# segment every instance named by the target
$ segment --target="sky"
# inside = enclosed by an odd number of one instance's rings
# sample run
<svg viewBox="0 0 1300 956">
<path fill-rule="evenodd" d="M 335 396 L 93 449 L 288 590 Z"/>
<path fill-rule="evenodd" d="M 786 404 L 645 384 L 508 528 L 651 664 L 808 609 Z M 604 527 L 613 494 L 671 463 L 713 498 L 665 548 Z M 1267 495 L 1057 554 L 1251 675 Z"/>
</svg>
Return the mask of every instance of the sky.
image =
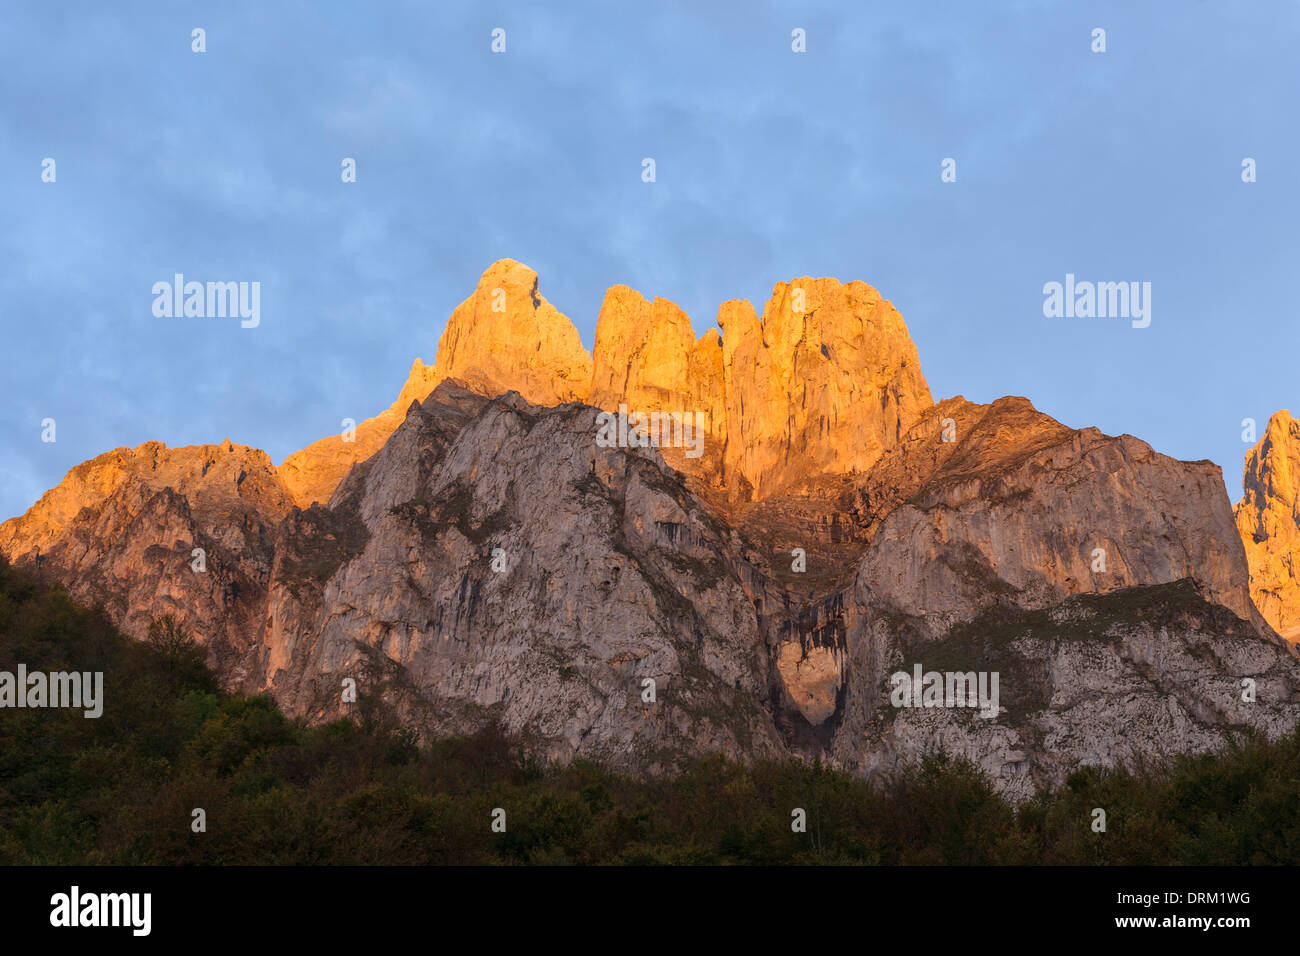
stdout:
<svg viewBox="0 0 1300 956">
<path fill-rule="evenodd" d="M 392 403 L 415 356 L 432 363 L 447 317 L 494 260 L 513 257 L 538 271 L 542 295 L 572 319 L 589 349 L 605 289 L 619 282 L 678 303 L 702 335 L 725 299 L 748 298 L 760 312 L 775 283 L 809 275 L 873 284 L 905 317 L 934 398 L 1023 396 L 1066 425 L 1137 435 L 1168 456 L 1219 463 L 1230 499 L 1240 497 L 1244 421 L 1300 408 L 1300 321 L 1291 282 L 1300 261 L 1300 124 L 1295 123 L 1300 5 L 1294 2 L 948 3 L 578 3 L 38 2 L 7 0 L 0 9 L 0 324 L 0 520 L 21 513 L 77 463 L 119 446 L 236 442 L 266 449 L 274 461 Z M 260 282 L 260 324 L 244 329 L 238 319 L 155 317 L 153 286 L 179 272 L 191 280 Z M 1044 284 L 1077 280 L 1151 282 L 1150 322 L 1044 316 Z M 356 160 L 356 182 L 342 182 L 343 158 Z M 1255 160 L 1256 182 L 1242 182 L 1242 161 Z M 655 182 L 642 181 L 644 158 L 655 159 Z M 505 52 L 492 52 L 493 30 L 505 30 Z M 203 28 L 206 52 L 193 52 L 193 29 Z M 793 30 L 804 30 L 806 52 L 794 52 Z"/>
</svg>

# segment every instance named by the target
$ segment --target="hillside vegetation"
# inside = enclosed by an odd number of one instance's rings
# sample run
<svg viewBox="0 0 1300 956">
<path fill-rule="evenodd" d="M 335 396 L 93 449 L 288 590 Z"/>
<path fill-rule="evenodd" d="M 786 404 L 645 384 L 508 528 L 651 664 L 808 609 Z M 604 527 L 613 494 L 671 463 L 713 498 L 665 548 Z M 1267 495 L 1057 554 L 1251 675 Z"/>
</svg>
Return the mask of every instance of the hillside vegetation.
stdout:
<svg viewBox="0 0 1300 956">
<path fill-rule="evenodd" d="M 873 784 L 816 764 L 789 762 L 742 765 L 720 758 L 700 760 L 678 775 L 654 779 L 616 775 L 586 761 L 552 767 L 532 759 L 527 744 L 490 727 L 473 736 L 423 742 L 393 719 L 377 696 L 362 694 L 352 718 L 312 727 L 286 719 L 271 698 L 223 694 L 198 649 L 174 622 L 161 619 L 143 644 L 123 637 L 100 611 L 78 607 L 61 588 L 39 584 L 0 561 L 0 669 L 104 671 L 104 716 L 87 720 L 80 710 L 0 709 L 0 863 L 21 864 L 1274 864 L 1300 862 L 1300 734 L 1275 743 L 1246 738 L 1226 752 L 1129 771 L 1078 770 L 1060 790 L 1013 808 L 971 768 L 934 753 L 898 779 Z M 792 810 L 806 811 L 806 833 L 791 832 Z M 1106 810 L 1107 831 L 1092 832 L 1093 809 Z M 490 829 L 495 808 L 506 810 L 505 833 Z M 206 833 L 191 830 L 196 807 L 206 814 Z"/>
</svg>

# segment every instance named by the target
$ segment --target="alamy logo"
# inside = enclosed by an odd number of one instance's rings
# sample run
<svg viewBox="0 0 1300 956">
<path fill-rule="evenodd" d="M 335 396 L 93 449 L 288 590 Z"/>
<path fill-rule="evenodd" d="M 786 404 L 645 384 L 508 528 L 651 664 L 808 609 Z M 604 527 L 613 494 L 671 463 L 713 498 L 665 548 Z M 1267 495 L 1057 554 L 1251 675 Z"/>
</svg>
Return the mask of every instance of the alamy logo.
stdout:
<svg viewBox="0 0 1300 956">
<path fill-rule="evenodd" d="M 151 893 L 81 893 L 78 886 L 73 885 L 68 893 L 56 893 L 51 898 L 50 924 L 55 927 L 131 927 L 135 937 L 148 936 L 151 930 Z"/>
<path fill-rule="evenodd" d="M 941 708 L 978 707 L 982 718 L 990 719 L 999 715 L 999 672 L 923 672 L 921 664 L 916 663 L 911 675 L 900 670 L 890 677 L 892 688 L 889 701 L 896 708 Z"/>
<path fill-rule="evenodd" d="M 153 284 L 152 291 L 154 296 L 153 315 L 160 318 L 182 317 L 211 318 L 240 317 L 242 328 L 256 328 L 260 323 L 260 281 L 224 282 L 185 282 L 183 274 L 175 274 L 172 281 L 158 281 Z"/>
<path fill-rule="evenodd" d="M 627 404 L 619 404 L 617 413 L 600 411 L 596 417 L 597 427 L 596 443 L 598 447 L 685 447 L 685 458 L 699 458 L 703 452 L 705 425 L 705 412 L 628 412 Z"/>
<path fill-rule="evenodd" d="M 1043 314 L 1049 318 L 1132 318 L 1132 328 L 1147 328 L 1151 321 L 1151 282 L 1077 282 L 1073 273 L 1067 273 L 1064 284 L 1053 281 L 1045 284 L 1042 291 L 1044 295 Z"/>
<path fill-rule="evenodd" d="M 28 672 L 25 664 L 18 664 L 17 673 L 0 670 L 0 708 L 39 708 L 54 707 L 83 708 L 85 718 L 99 718 L 103 710 L 103 672 Z"/>
</svg>

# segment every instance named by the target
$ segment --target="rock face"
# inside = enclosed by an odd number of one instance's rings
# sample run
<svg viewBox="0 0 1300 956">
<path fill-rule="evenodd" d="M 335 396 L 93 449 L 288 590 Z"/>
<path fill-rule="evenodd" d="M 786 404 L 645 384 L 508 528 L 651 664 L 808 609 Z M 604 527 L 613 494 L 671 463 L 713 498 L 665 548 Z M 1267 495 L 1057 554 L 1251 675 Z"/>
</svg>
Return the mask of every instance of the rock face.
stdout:
<svg viewBox="0 0 1300 956">
<path fill-rule="evenodd" d="M 889 699 L 893 684 L 848 683 L 843 719 L 829 747 L 834 762 L 865 774 L 890 772 L 928 747 L 967 757 L 1011 799 L 1027 798 L 1044 786 L 1059 786 L 1077 766 L 1159 761 L 1177 753 L 1202 752 L 1220 748 L 1246 727 L 1272 739 L 1290 732 L 1300 718 L 1300 668 L 1283 643 L 1265 638 L 1226 609 L 1206 603 L 1190 581 L 1074 597 L 1047 611 L 1027 612 L 1007 607 L 995 609 L 935 639 L 911 620 L 873 620 L 850 645 L 850 659 L 875 675 L 912 672 L 915 667 L 944 674 L 999 674 L 999 717 L 986 720 L 975 707 L 894 707 Z M 1244 701 L 1243 678 L 1253 680 L 1257 698 Z"/>
<path fill-rule="evenodd" d="M 158 442 L 114 450 L 73 468 L 59 486 L 46 493 L 26 514 L 0 525 L 0 549 L 11 562 L 28 565 L 65 583 L 71 595 L 87 604 L 102 603 L 127 634 L 143 639 L 151 619 L 168 613 L 181 618 L 210 649 L 215 665 L 234 686 L 248 687 L 253 660 L 260 655 L 261 616 L 270 577 L 276 529 L 294 503 L 265 452 L 227 442 L 170 449 Z M 203 548 L 201 571 L 194 553 Z"/>
<path fill-rule="evenodd" d="M 770 497 L 810 477 L 865 471 L 900 440 L 905 429 L 933 403 L 913 344 L 900 314 L 871 287 L 859 282 L 804 278 L 777 285 L 760 321 L 747 300 L 724 302 L 717 318 L 724 337 L 711 330 L 696 342 L 688 316 L 669 301 L 656 298 L 652 304 L 626 286 L 615 286 L 606 296 L 596 331 L 595 375 L 588 401 L 599 408 L 613 409 L 622 401 L 632 410 L 696 410 L 708 413 L 710 457 L 698 465 L 667 455 L 676 468 L 709 476 L 709 484 L 725 487 L 728 497 L 744 500 Z"/>
<path fill-rule="evenodd" d="M 417 358 L 397 399 L 389 408 L 379 415 L 361 422 L 350 437 L 342 433 L 325 437 L 288 457 L 278 470 L 281 480 L 299 507 L 308 508 L 314 503 L 327 504 L 334 490 L 354 465 L 369 458 L 379 450 L 402 421 L 410 405 L 421 400 L 431 392 L 439 379 L 436 371 Z"/>
<path fill-rule="evenodd" d="M 349 477 L 328 513 L 307 512 L 285 532 L 271 596 L 266 682 L 294 711 L 323 716 L 341 712 L 337 688 L 343 676 L 359 677 L 363 686 L 386 680 L 405 713 L 436 732 L 459 732 L 495 713 L 510 730 L 535 736 L 548 755 L 564 759 L 586 755 L 620 766 L 661 766 L 683 752 L 712 750 L 775 756 L 783 749 L 771 719 L 759 705 L 766 692 L 767 660 L 747 593 L 724 563 L 728 533 L 686 490 L 682 480 L 652 451 L 597 448 L 594 409 L 577 404 L 544 411 L 513 395 L 489 401 L 445 383 L 407 417 L 382 451 Z M 332 534 L 339 547 L 309 571 L 289 571 L 287 557 L 320 554 L 319 542 Z M 643 701 L 646 679 L 654 682 L 656 702 Z"/>
<path fill-rule="evenodd" d="M 440 381 L 452 380 L 488 398 L 515 391 L 532 403 L 549 406 L 579 400 L 614 413 L 623 404 L 629 413 L 692 413 L 705 421 L 704 453 L 688 456 L 676 445 L 660 449 L 670 463 L 716 493 L 739 501 L 768 497 L 809 477 L 863 471 L 876 462 L 932 402 L 914 346 L 899 312 L 866 283 L 806 278 L 776 285 L 760 321 L 747 300 L 724 302 L 717 318 L 726 338 L 712 328 L 697 340 L 687 314 L 667 299 L 648 300 L 625 285 L 609 288 L 598 317 L 593 355 L 586 352 L 573 325 L 540 295 L 537 273 L 513 260 L 499 260 L 483 274 L 474 293 L 451 313 L 432 369 L 417 359 L 402 393 L 388 411 L 359 425 L 352 443 L 332 435 L 288 457 L 280 471 L 300 507 L 326 502 L 352 466 L 372 456 L 402 420 L 411 402 L 425 398 Z"/>
<path fill-rule="evenodd" d="M 1248 594 L 1246 564 L 1222 481 L 1208 462 L 1176 462 L 1133 438 L 1065 428 L 1018 397 L 979 406 L 956 397 L 933 406 L 866 474 L 808 481 L 794 491 L 733 511 L 732 523 L 750 546 L 742 551 L 755 564 L 761 626 L 775 662 L 773 712 L 790 748 L 869 773 L 888 772 L 930 746 L 958 753 L 984 768 L 1001 789 L 1018 798 L 1060 781 L 1082 762 L 1102 764 L 1219 747 L 1239 726 L 1279 735 L 1300 719 L 1300 667 L 1255 611 Z M 963 708 L 895 708 L 890 701 L 891 676 L 919 665 L 926 672 L 1000 675 L 1003 712 L 991 721 Z M 1269 689 L 1248 705 L 1240 697 L 1245 676 Z M 805 550 L 807 570 L 791 574 L 792 549 Z"/>
<path fill-rule="evenodd" d="M 1283 409 L 1272 417 L 1264 434 L 1246 458 L 1243 479 L 1243 496 L 1236 509 L 1236 521 L 1249 560 L 1251 594 L 1258 609 L 1271 626 L 1292 643 L 1300 643 L 1300 422 Z"/>
<path fill-rule="evenodd" d="M 500 260 L 483 274 L 473 295 L 460 304 L 451 315 L 439 344 L 434 373 L 436 380 L 454 379 L 488 397 L 516 390 L 528 401 L 550 406 L 585 399 L 591 385 L 592 361 L 572 323 L 540 295 L 538 275 L 531 269 L 513 260 Z"/>
<path fill-rule="evenodd" d="M 1005 398 L 985 407 L 957 398 L 940 403 L 924 415 L 867 480 L 866 495 L 877 502 L 892 491 L 897 502 L 880 523 L 858 573 L 873 605 L 903 614 L 926 614 L 931 629 L 947 628 L 995 602 L 1009 599 L 1022 608 L 1048 608 L 1071 596 L 1194 579 L 1206 599 L 1251 622 L 1256 617 L 1246 582 L 1249 574 L 1219 470 L 1211 462 L 1180 462 L 1159 454 L 1132 436 L 1108 437 L 1091 427 L 1074 432 L 1035 410 L 1025 398 Z"/>
<path fill-rule="evenodd" d="M 520 263 L 507 259 L 498 261 L 483 274 L 474 293 L 453 311 L 439 343 L 435 364 L 430 368 L 417 358 L 398 398 L 387 411 L 358 425 L 354 441 L 345 441 L 341 435 L 328 436 L 289 456 L 280 468 L 283 479 L 300 508 L 326 502 L 352 466 L 373 456 L 400 424 L 412 402 L 423 400 L 441 380 L 456 379 L 484 395 L 495 396 L 512 390 L 539 404 L 550 405 L 585 399 L 591 385 L 592 361 L 572 323 L 539 294 L 538 274 Z"/>
<path fill-rule="evenodd" d="M 629 414 L 661 412 L 693 416 L 692 422 L 703 422 L 702 453 L 688 458 L 685 449 L 664 445 L 662 453 L 676 469 L 701 477 L 707 485 L 720 490 L 723 480 L 723 455 L 728 443 L 722 342 L 716 329 L 709 329 L 697 342 L 688 316 L 672 302 L 658 297 L 649 303 L 636 291 L 622 285 L 609 288 L 599 314 L 595 336 L 593 379 L 587 402 L 598 408 L 615 411 L 625 404 Z"/>
<path fill-rule="evenodd" d="M 465 731 L 494 716 L 560 760 L 584 755 L 627 769 L 659 769 L 698 752 L 816 755 L 864 773 L 890 773 L 930 746 L 968 757 L 1015 799 L 1061 781 L 1073 767 L 1218 747 L 1240 726 L 1277 736 L 1300 720 L 1300 670 L 1284 645 L 1251 618 L 1245 561 L 1221 483 L 1215 488 L 1209 466 L 1161 457 L 1137 440 L 1068 429 L 1013 397 L 983 407 L 953 398 L 926 412 L 870 471 L 808 480 L 791 492 L 727 509 L 698 496 L 655 448 L 601 448 L 594 443 L 595 411 L 590 406 L 533 407 L 514 394 L 490 401 L 446 381 L 409 415 L 380 453 L 349 476 L 329 508 L 294 514 L 282 529 L 270 591 L 264 681 L 291 711 L 322 719 L 344 711 L 336 690 L 344 676 L 387 696 L 416 724 L 437 733 Z M 992 720 L 959 708 L 894 708 L 889 677 L 919 664 L 928 671 L 999 674 L 1002 711 Z M 1240 681 L 1254 678 L 1260 699 L 1242 702 Z M 1106 571 L 1093 571 L 1096 540 L 1108 551 Z M 646 679 L 655 681 L 655 703 L 641 700 Z M 804 570 L 793 571 L 794 547 L 805 550 Z"/>
<path fill-rule="evenodd" d="M 426 734 L 470 732 L 495 718 L 553 758 L 591 757 L 627 770 L 654 771 L 711 751 L 746 758 L 813 755 L 866 774 L 890 773 L 934 745 L 968 757 L 1017 800 L 1078 767 L 1215 748 L 1245 726 L 1276 737 L 1300 721 L 1300 664 L 1251 602 L 1276 594 L 1275 621 L 1291 601 L 1283 573 L 1295 531 L 1295 423 L 1277 416 L 1253 457 L 1236 526 L 1216 467 L 1166 458 L 1135 438 L 1067 428 L 1015 397 L 980 406 L 955 397 L 934 405 L 899 313 L 867 285 L 822 279 L 779 284 L 760 321 L 748 302 L 725 303 L 716 330 L 698 338 L 675 305 L 616 286 L 605 296 L 591 360 L 566 320 L 540 297 L 532 270 L 504 259 L 451 317 L 432 368 L 418 361 L 394 406 L 358 427 L 355 442 L 328 437 L 274 468 L 263 453 L 235 445 L 119 449 L 76 468 L 24 516 L 0 525 L 0 551 L 107 609 L 137 636 L 161 613 L 179 614 L 208 645 L 226 681 L 243 689 L 269 689 L 290 713 L 318 720 L 350 711 L 339 690 L 348 677 Z M 639 412 L 705 412 L 706 452 L 598 440 L 602 412 L 622 405 Z M 914 669 L 1000 680 L 996 716 L 957 706 L 898 707 L 893 674 Z M 1265 559 L 1253 578 L 1237 527 L 1250 528 Z M 205 548 L 206 571 L 191 570 L 193 547 Z M 1255 681 L 1256 700 L 1242 700 L 1242 679 Z"/>
<path fill-rule="evenodd" d="M 806 278 L 776 285 L 760 322 L 747 302 L 728 302 L 721 309 L 728 420 L 727 479 L 741 497 L 767 497 L 810 476 L 866 470 L 901 439 L 903 432 L 933 402 L 914 346 L 898 311 L 865 283 Z"/>
</svg>

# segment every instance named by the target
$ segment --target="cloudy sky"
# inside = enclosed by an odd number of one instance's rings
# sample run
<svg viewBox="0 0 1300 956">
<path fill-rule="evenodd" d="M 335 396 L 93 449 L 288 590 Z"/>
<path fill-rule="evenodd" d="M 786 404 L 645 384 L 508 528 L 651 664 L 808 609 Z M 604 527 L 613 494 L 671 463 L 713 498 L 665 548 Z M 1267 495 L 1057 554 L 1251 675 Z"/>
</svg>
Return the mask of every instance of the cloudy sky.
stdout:
<svg viewBox="0 0 1300 956">
<path fill-rule="evenodd" d="M 50 2 L 9 0 L 0 9 L 3 367 L 0 518 L 20 513 L 79 460 L 155 438 L 172 445 L 232 440 L 265 448 L 274 460 L 393 401 L 415 356 L 431 362 L 447 316 L 496 258 L 517 258 L 540 272 L 542 293 L 575 322 L 589 348 L 603 291 L 616 282 L 677 301 L 703 333 L 726 298 L 748 297 L 760 310 L 775 282 L 805 275 L 861 279 L 877 287 L 905 315 L 935 397 L 1023 395 L 1067 425 L 1136 434 L 1169 455 L 1220 463 L 1231 498 L 1240 496 L 1242 420 L 1300 406 L 1300 324 L 1292 282 L 1299 263 L 1300 130 L 1295 122 L 1300 4 L 1285 2 L 771 4 L 767 3 L 566 3 Z M 1082 280 L 1151 282 L 1151 327 L 1135 330 L 1127 320 L 1045 318 L 1042 286 L 1069 273 Z M 261 282 L 261 323 L 154 317 L 152 285 L 179 272 L 191 279 Z M 342 158 L 356 158 L 357 183 L 341 183 Z M 1242 158 L 1256 160 L 1258 182 L 1242 183 Z M 956 159 L 957 182 L 941 183 L 941 161 Z M 657 182 L 641 182 L 643 158 L 656 159 Z M 40 441 L 44 418 L 57 420 L 57 442 Z M 206 30 L 206 53 L 191 52 L 193 28 Z M 506 30 L 506 53 L 491 52 L 493 28 Z M 805 30 L 807 53 L 791 52 L 793 29 Z M 1096 27 L 1106 29 L 1106 53 L 1091 52 Z M 42 182 L 43 159 L 56 160 L 56 182 Z"/>
</svg>

